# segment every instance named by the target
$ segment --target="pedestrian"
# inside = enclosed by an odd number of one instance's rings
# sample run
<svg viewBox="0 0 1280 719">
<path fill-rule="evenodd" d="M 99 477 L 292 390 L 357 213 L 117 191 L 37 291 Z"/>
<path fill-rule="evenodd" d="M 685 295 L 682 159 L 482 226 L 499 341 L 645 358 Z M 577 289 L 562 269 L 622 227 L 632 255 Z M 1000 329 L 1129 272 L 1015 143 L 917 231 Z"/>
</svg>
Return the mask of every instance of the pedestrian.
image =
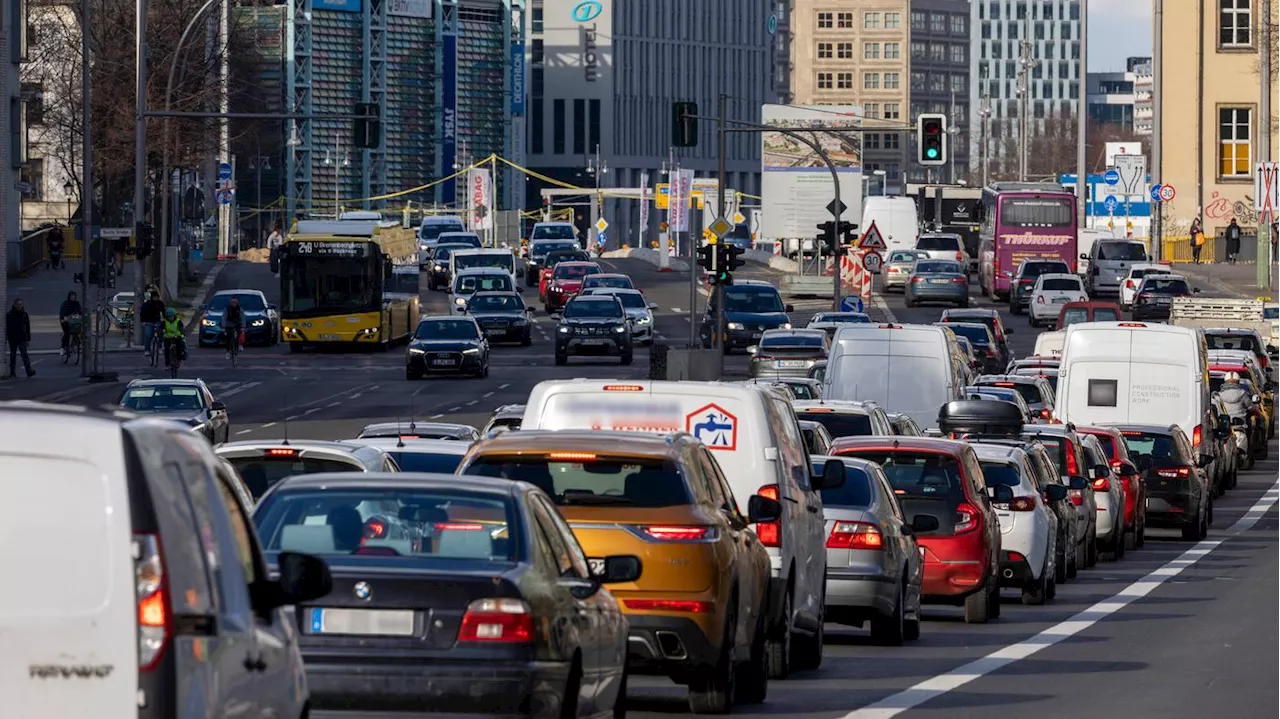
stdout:
<svg viewBox="0 0 1280 719">
<path fill-rule="evenodd" d="M 7 341 L 9 345 L 9 377 L 16 376 L 16 359 L 20 352 L 28 378 L 36 374 L 32 366 L 28 353 L 28 345 L 31 340 L 31 327 L 30 318 L 24 307 L 24 303 L 21 298 L 17 298 L 6 315 L 5 329 Z"/>
<path fill-rule="evenodd" d="M 1200 257 L 1202 248 L 1206 241 L 1199 218 L 1194 218 L 1191 224 L 1190 233 L 1191 244 L 1194 264 L 1200 264 Z"/>
<path fill-rule="evenodd" d="M 284 240 L 281 230 L 281 225 L 276 223 L 271 234 L 267 239 L 268 255 L 268 260 L 270 267 L 274 273 L 278 274 L 279 268 L 279 252 Z"/>
<path fill-rule="evenodd" d="M 1238 224 L 1236 219 L 1233 217 L 1226 231 L 1227 249 L 1226 248 L 1228 262 L 1234 264 L 1240 251 L 1241 229 Z"/>
<path fill-rule="evenodd" d="M 82 305 L 78 300 L 76 292 L 70 291 L 59 309 L 59 319 L 62 331 L 61 344 L 61 350 L 64 357 L 68 353 L 72 332 L 70 321 L 74 318 L 79 319 L 83 313 Z"/>
</svg>

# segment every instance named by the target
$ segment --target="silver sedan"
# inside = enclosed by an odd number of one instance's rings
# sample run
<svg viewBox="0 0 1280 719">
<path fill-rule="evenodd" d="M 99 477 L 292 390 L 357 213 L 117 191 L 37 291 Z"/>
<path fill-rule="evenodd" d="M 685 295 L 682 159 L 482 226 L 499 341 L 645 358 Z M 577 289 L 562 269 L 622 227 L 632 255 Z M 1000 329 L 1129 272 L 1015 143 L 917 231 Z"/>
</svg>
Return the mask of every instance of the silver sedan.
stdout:
<svg viewBox="0 0 1280 719">
<path fill-rule="evenodd" d="M 886 292 L 892 289 L 904 290 L 908 281 L 911 269 L 917 259 L 928 258 L 927 252 L 916 250 L 894 250 L 887 256 L 883 272 L 883 287 Z"/>
<path fill-rule="evenodd" d="M 750 355 L 749 376 L 753 378 L 786 376 L 793 377 L 809 377 L 811 369 L 820 361 L 826 361 L 830 346 L 828 335 L 823 330 L 803 329 L 772 329 L 764 332 L 758 343 L 747 348 Z"/>
</svg>

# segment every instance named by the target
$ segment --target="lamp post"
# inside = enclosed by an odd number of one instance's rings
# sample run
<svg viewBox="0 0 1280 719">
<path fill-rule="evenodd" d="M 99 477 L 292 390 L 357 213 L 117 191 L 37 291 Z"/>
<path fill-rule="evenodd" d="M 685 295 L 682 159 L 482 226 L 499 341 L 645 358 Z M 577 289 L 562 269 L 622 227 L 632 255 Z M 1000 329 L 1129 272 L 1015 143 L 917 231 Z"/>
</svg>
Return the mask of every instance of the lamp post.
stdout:
<svg viewBox="0 0 1280 719">
<path fill-rule="evenodd" d="M 69 180 L 64 183 L 62 190 L 63 189 L 67 207 L 67 213 L 68 227 L 70 227 L 72 223 L 72 193 L 74 190 L 74 185 Z"/>
<path fill-rule="evenodd" d="M 592 211 L 590 221 L 589 234 L 590 240 L 589 247 L 597 244 L 599 232 L 596 223 L 603 213 L 601 190 L 602 175 L 609 173 L 607 162 L 601 158 L 599 144 L 597 144 L 593 156 L 586 157 L 586 173 L 595 178 L 595 193 L 591 202 Z"/>
</svg>

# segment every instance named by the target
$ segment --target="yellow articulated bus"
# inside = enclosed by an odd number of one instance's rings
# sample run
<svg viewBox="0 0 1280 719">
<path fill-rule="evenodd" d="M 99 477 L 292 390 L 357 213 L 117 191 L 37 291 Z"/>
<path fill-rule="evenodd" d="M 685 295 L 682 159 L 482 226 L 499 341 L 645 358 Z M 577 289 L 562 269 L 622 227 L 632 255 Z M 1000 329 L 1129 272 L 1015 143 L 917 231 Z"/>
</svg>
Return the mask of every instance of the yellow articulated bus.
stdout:
<svg viewBox="0 0 1280 719">
<path fill-rule="evenodd" d="M 380 345 L 384 350 L 395 342 L 408 339 L 416 328 L 421 311 L 418 293 L 396 292 L 393 273 L 393 258 L 411 257 L 416 264 L 416 244 L 411 233 L 371 220 L 344 219 L 335 221 L 296 221 L 280 250 L 278 260 L 281 289 L 280 313 L 282 338 L 295 353 L 307 347 L 332 346 Z"/>
</svg>

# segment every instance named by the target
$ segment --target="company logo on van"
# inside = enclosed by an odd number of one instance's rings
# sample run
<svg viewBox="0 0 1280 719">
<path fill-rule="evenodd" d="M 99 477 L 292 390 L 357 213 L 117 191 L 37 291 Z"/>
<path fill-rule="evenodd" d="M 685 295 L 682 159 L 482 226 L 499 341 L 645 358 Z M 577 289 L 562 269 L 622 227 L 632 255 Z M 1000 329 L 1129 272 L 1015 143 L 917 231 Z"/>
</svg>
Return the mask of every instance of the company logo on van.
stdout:
<svg viewBox="0 0 1280 719">
<path fill-rule="evenodd" d="M 114 670 L 114 665 L 64 665 L 48 664 L 46 665 L 29 665 L 29 674 L 30 678 L 47 679 L 94 678 L 107 678 Z"/>
</svg>

